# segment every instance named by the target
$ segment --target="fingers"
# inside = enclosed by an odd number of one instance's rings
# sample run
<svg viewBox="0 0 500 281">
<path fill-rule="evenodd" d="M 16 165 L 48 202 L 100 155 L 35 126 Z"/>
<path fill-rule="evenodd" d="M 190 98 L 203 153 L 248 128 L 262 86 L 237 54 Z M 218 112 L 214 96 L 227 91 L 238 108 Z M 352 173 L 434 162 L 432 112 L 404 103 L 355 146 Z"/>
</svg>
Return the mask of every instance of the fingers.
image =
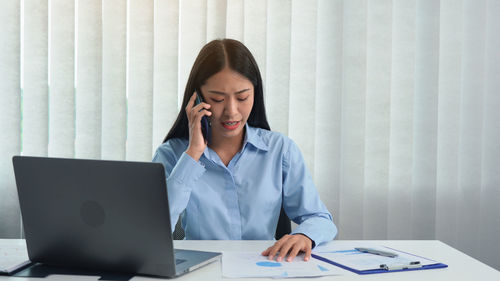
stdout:
<svg viewBox="0 0 500 281">
<path fill-rule="evenodd" d="M 203 102 L 197 105 L 193 105 L 196 99 L 196 91 L 191 97 L 185 109 L 188 119 L 189 127 L 193 130 L 199 131 L 201 129 L 196 129 L 199 127 L 201 128 L 201 120 L 203 116 L 211 116 L 212 114 L 213 113 L 207 110 L 210 109 L 211 105 Z"/>
<path fill-rule="evenodd" d="M 199 125 L 201 124 L 201 120 L 203 116 L 211 116 L 212 114 L 212 112 L 203 109 L 209 109 L 211 105 L 207 104 L 199 110 L 198 111 L 198 106 L 201 106 L 202 104 L 199 105 L 194 107 L 191 113 L 191 120 L 194 120 L 190 123 L 192 123 L 195 125 Z"/>
<path fill-rule="evenodd" d="M 288 252 L 289 250 L 293 245 L 293 241 L 289 240 L 294 237 L 291 235 L 285 235 L 272 246 L 265 250 L 262 254 L 264 255 L 268 255 L 268 260 L 273 260 L 276 255 L 278 254 L 277 259 L 275 259 L 279 262 L 282 261 Z"/>
<path fill-rule="evenodd" d="M 196 97 L 196 93 L 195 91 L 189 100 L 185 108 L 185 110 L 186 112 L 190 112 L 192 107 L 193 107 Z"/>
<path fill-rule="evenodd" d="M 285 243 L 286 240 L 288 235 L 286 235 L 279 240 L 271 247 L 267 250 L 269 250 L 268 254 L 268 258 L 269 260 L 273 260 L 275 256 L 280 250 L 281 247 L 283 243 Z"/>
<path fill-rule="evenodd" d="M 207 103 L 203 102 L 197 105 L 194 105 L 196 98 L 196 92 L 194 92 L 185 108 L 186 113 L 189 121 L 190 121 L 197 117 L 197 113 L 202 112 L 202 116 L 207 115 L 207 116 L 211 116 L 211 112 L 207 110 L 210 109 L 211 105 Z"/>
<path fill-rule="evenodd" d="M 269 247 L 261 253 L 261 255 L 266 256 L 268 256 L 272 248 L 272 247 L 273 246 Z"/>
<path fill-rule="evenodd" d="M 213 114 L 207 109 L 210 109 L 211 105 L 203 102 L 197 105 L 195 105 L 197 95 L 195 91 L 190 98 L 185 108 L 186 113 L 188 121 L 189 133 L 189 145 L 186 153 L 190 155 L 194 160 L 198 161 L 201 156 L 207 145 L 207 141 L 203 136 L 202 132 L 201 119 L 205 116 L 210 116 Z"/>
<path fill-rule="evenodd" d="M 278 241 L 272 246 L 263 251 L 262 255 L 266 256 L 267 254 L 269 260 L 273 260 L 276 254 L 278 254 L 276 261 L 281 262 L 288 255 L 286 259 L 287 262 L 291 262 L 301 251 L 305 252 L 304 261 L 310 260 L 311 256 L 311 248 L 312 244 L 309 238 L 303 235 L 286 235 Z"/>
<path fill-rule="evenodd" d="M 288 252 L 292 246 L 292 244 L 288 243 L 285 243 L 279 251 L 279 254 L 276 260 L 276 261 L 280 262 L 283 261 Z"/>
<path fill-rule="evenodd" d="M 311 247 L 307 247 L 305 253 L 304 261 L 306 261 L 310 260 L 311 256 L 311 251 L 312 251 Z"/>
<path fill-rule="evenodd" d="M 293 261 L 293 260 L 297 255 L 301 249 L 301 248 L 298 244 L 294 244 L 292 249 L 287 258 L 286 261 L 289 262 Z"/>
</svg>

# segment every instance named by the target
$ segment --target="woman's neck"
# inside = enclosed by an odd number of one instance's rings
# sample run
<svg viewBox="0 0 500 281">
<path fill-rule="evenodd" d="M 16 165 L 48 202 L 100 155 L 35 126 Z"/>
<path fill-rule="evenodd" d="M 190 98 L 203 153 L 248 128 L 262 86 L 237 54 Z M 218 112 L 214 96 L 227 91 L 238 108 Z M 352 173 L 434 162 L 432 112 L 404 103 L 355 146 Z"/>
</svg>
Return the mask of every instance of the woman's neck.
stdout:
<svg viewBox="0 0 500 281">
<path fill-rule="evenodd" d="M 242 149 L 245 132 L 245 129 L 243 129 L 241 134 L 237 136 L 230 138 L 218 137 L 212 134 L 212 141 L 208 146 L 217 153 L 219 157 L 223 162 L 227 166 L 233 157 Z"/>
</svg>

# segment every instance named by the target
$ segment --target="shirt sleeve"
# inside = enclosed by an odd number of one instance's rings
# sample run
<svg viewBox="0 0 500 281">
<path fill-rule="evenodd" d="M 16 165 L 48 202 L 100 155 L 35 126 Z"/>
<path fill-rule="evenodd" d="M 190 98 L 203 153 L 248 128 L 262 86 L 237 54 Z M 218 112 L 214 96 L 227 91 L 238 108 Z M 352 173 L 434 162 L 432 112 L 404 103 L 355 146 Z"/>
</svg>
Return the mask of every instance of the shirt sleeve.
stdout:
<svg viewBox="0 0 500 281">
<path fill-rule="evenodd" d="M 176 147 L 169 141 L 157 149 L 152 161 L 164 164 L 166 177 L 168 198 L 170 213 L 170 219 L 173 232 L 179 216 L 183 212 L 187 205 L 195 182 L 202 176 L 205 171 L 205 167 L 196 161 L 190 156 L 184 152 L 182 152 L 181 156 L 177 157 L 176 149 L 183 149 Z"/>
<path fill-rule="evenodd" d="M 312 178 L 307 169 L 302 155 L 296 144 L 290 140 L 290 145 L 283 158 L 283 203 L 286 214 L 298 225 L 292 232 L 292 234 L 303 234 L 310 238 L 313 242 L 313 247 L 327 241 L 331 241 L 337 234 L 337 229 L 333 221 L 332 216 L 321 200 L 313 182 Z"/>
</svg>

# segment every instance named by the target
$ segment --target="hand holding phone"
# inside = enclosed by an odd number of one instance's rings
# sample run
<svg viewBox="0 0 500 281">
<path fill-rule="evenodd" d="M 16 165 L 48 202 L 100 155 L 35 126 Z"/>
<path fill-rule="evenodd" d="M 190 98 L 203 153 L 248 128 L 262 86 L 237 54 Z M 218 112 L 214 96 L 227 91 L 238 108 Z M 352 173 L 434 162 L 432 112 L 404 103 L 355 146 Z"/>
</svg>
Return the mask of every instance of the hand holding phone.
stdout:
<svg viewBox="0 0 500 281">
<path fill-rule="evenodd" d="M 211 137 L 211 124 L 207 116 L 203 116 L 201 120 L 201 128 L 203 136 L 207 144 L 210 143 Z M 200 90 L 198 89 L 197 88 L 196 93 L 197 94 L 195 102 L 195 106 L 201 103 L 202 102 L 204 102 L 203 97 Z"/>
<path fill-rule="evenodd" d="M 188 121 L 189 133 L 189 145 L 186 151 L 186 153 L 196 161 L 198 161 L 211 139 L 211 128 L 209 118 L 212 113 L 210 110 L 210 104 L 203 102 L 203 98 L 199 89 L 197 92 L 193 93 L 185 109 Z"/>
</svg>

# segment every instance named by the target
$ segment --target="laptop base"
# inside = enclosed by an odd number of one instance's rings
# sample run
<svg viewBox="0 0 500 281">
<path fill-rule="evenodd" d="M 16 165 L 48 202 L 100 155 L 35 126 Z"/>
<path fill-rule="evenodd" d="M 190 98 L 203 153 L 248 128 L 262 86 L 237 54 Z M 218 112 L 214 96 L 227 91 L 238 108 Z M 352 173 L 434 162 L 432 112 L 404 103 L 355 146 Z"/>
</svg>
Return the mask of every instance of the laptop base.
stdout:
<svg viewBox="0 0 500 281">
<path fill-rule="evenodd" d="M 177 277 L 184 274 L 192 271 L 198 268 L 202 267 L 219 260 L 220 262 L 221 257 L 221 253 L 213 252 L 209 252 L 193 250 L 175 249 L 175 254 L 176 272 L 175 276 Z"/>
<path fill-rule="evenodd" d="M 52 266 L 39 263 L 35 263 L 30 266 L 10 276 L 13 277 L 22 277 L 41 278 L 45 278 L 50 275 L 67 275 L 69 279 L 71 275 L 95 276 L 100 276 L 99 280 L 110 280 L 127 281 L 131 279 L 135 276 L 134 274 L 107 272 L 74 268 Z"/>
</svg>

